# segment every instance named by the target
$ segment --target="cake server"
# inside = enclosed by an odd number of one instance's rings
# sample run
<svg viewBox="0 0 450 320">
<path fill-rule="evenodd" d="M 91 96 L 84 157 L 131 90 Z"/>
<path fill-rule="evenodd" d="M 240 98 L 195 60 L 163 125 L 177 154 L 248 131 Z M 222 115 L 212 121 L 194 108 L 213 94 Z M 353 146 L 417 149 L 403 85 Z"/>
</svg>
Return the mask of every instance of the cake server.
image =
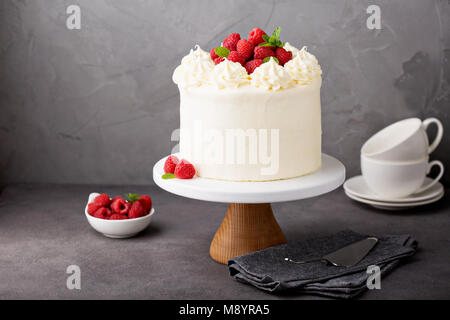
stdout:
<svg viewBox="0 0 450 320">
<path fill-rule="evenodd" d="M 368 238 L 361 240 L 339 249 L 322 257 L 308 260 L 300 261 L 296 261 L 289 258 L 285 258 L 285 262 L 286 261 L 297 264 L 302 264 L 316 262 L 321 262 L 327 264 L 331 264 L 335 266 L 344 267 L 348 267 L 353 266 L 360 262 L 372 249 L 378 242 L 378 239 L 374 237 L 368 237 Z"/>
</svg>

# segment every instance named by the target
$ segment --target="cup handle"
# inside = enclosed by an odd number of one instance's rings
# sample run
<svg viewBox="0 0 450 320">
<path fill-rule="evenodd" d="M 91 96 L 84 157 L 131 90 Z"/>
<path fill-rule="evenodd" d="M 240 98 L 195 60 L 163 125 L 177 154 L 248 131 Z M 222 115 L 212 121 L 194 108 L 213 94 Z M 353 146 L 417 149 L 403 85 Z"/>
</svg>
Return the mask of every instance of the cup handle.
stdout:
<svg viewBox="0 0 450 320">
<path fill-rule="evenodd" d="M 443 163 L 437 160 L 434 160 L 428 164 L 427 174 L 430 172 L 431 168 L 435 165 L 439 166 L 440 170 L 440 172 L 436 178 L 431 182 L 427 185 L 420 188 L 416 191 L 413 193 L 416 194 L 422 192 L 432 187 L 433 186 L 440 180 L 444 173 L 444 168 Z"/>
<path fill-rule="evenodd" d="M 425 132 L 430 124 L 435 123 L 437 127 L 438 130 L 435 138 L 433 142 L 429 145 L 428 150 L 428 154 L 432 153 L 440 143 L 443 136 L 443 126 L 442 124 L 438 119 L 434 118 L 427 118 L 429 119 L 425 119 L 422 123 Z"/>
</svg>

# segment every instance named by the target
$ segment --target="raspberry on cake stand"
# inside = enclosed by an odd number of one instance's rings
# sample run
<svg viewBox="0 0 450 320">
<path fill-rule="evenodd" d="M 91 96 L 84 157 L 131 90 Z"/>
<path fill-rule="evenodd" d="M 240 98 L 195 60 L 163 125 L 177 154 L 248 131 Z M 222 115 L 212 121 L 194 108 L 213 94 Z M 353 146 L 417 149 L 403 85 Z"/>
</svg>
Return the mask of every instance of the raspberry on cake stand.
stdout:
<svg viewBox="0 0 450 320">
<path fill-rule="evenodd" d="M 345 181 L 345 168 L 341 161 L 322 153 L 322 165 L 321 169 L 312 174 L 297 178 L 264 182 L 238 182 L 214 180 L 197 177 L 189 180 L 175 179 L 163 180 L 165 157 L 157 162 L 153 169 L 153 177 L 156 184 L 164 190 L 184 197 L 207 201 L 230 203 L 227 212 L 212 241 L 210 248 L 210 255 L 215 261 L 225 264 L 231 258 L 279 244 L 286 243 L 286 239 L 273 214 L 270 203 L 298 200 L 309 198 L 327 193 L 339 187 Z"/>
</svg>

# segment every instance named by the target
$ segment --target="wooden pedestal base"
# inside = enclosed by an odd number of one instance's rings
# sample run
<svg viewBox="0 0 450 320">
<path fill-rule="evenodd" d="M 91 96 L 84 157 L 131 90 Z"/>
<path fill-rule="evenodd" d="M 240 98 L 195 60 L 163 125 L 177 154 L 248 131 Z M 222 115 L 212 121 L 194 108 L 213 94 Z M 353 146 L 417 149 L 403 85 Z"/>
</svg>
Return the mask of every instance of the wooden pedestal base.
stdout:
<svg viewBox="0 0 450 320">
<path fill-rule="evenodd" d="M 212 259 L 220 263 L 226 264 L 230 258 L 270 247 L 276 245 L 286 243 L 286 239 L 273 214 L 270 203 L 260 204 L 252 204 L 230 203 L 225 217 L 217 231 L 212 241 L 210 248 L 210 255 Z"/>
</svg>

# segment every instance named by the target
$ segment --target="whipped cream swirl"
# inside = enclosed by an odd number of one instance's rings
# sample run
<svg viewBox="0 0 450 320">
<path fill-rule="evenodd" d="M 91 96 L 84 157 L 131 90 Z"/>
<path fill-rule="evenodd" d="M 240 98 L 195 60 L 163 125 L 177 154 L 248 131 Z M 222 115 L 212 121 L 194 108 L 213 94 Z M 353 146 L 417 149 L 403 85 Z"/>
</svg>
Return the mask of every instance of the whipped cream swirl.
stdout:
<svg viewBox="0 0 450 320">
<path fill-rule="evenodd" d="M 283 47 L 286 50 L 292 52 L 292 57 L 295 58 L 300 51 L 300 50 L 293 46 L 288 42 L 286 42 Z"/>
<path fill-rule="evenodd" d="M 250 84 L 250 78 L 245 68 L 239 63 L 235 62 L 226 59 L 214 67 L 213 73 L 211 78 L 211 82 L 216 85 L 220 89 L 229 87 L 236 88 L 242 85 Z"/>
<path fill-rule="evenodd" d="M 173 81 L 181 87 L 190 87 L 197 86 L 206 85 L 210 84 L 210 80 L 212 72 L 214 68 L 214 63 L 211 59 L 209 54 L 200 48 L 200 46 L 196 45 L 195 50 L 191 49 L 189 54 L 184 57 L 183 58 L 180 65 L 175 70 L 173 76 Z"/>
<path fill-rule="evenodd" d="M 297 83 L 301 85 L 308 85 L 316 79 L 320 77 L 322 73 L 322 71 L 315 56 L 307 52 L 307 48 L 303 47 L 302 49 L 297 51 L 295 57 L 284 65 L 284 67 L 290 75 L 293 80 Z"/>
<path fill-rule="evenodd" d="M 268 62 L 264 63 L 256 69 L 251 75 L 252 81 L 252 85 L 256 87 L 261 87 L 270 90 L 276 90 L 285 89 L 293 86 L 295 83 L 287 71 L 281 66 L 272 58 Z"/>
</svg>

